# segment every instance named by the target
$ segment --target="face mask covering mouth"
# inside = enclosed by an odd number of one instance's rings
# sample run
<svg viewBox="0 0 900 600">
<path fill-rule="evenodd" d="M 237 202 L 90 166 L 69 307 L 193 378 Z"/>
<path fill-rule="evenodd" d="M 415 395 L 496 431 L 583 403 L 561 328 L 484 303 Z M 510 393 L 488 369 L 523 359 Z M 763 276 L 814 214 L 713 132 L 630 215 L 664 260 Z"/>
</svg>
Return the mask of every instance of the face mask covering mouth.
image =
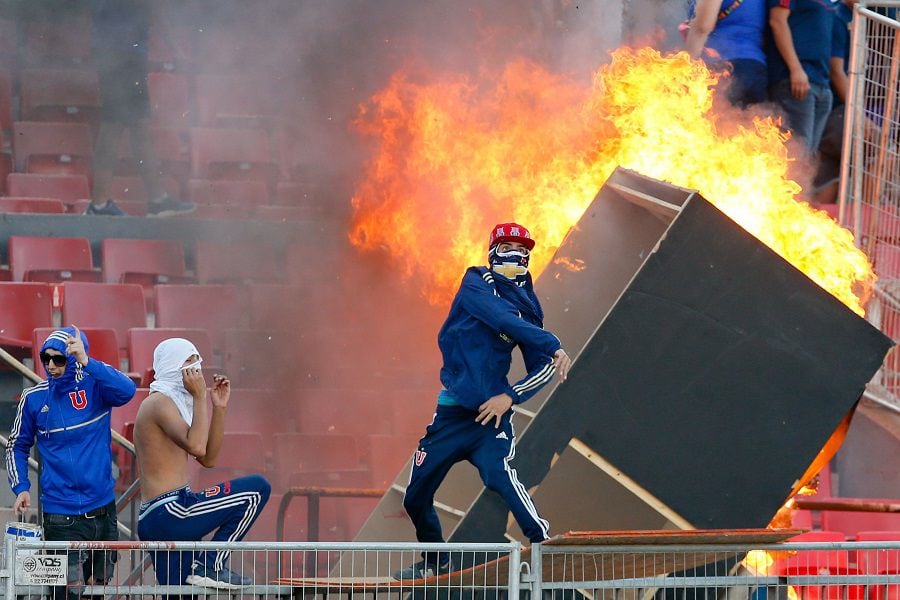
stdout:
<svg viewBox="0 0 900 600">
<path fill-rule="evenodd" d="M 527 280 L 528 268 L 530 256 L 530 251 L 524 248 L 518 248 L 512 249 L 502 252 L 498 250 L 499 245 L 491 248 L 489 254 L 489 259 L 492 271 L 514 282 L 519 286 L 523 286 Z"/>
</svg>

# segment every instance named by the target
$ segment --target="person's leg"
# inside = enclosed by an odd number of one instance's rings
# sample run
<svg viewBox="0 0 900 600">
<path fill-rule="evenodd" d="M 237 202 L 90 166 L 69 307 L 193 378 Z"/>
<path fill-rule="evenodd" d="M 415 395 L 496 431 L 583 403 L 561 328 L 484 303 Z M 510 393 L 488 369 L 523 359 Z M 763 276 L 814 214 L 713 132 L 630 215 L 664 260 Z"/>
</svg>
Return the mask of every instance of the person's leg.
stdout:
<svg viewBox="0 0 900 600">
<path fill-rule="evenodd" d="M 481 436 L 470 457 L 471 462 L 476 466 L 486 487 L 497 492 L 503 497 L 524 534 L 532 542 L 541 542 L 549 538 L 549 523 L 541 518 L 525 486 L 518 480 L 516 471 L 509 463 L 515 455 L 515 435 L 511 420 L 511 412 L 507 412 L 502 421 L 501 427 L 482 426 Z"/>
<path fill-rule="evenodd" d="M 794 97 L 791 93 L 789 80 L 785 79 L 773 85 L 769 91 L 770 98 L 784 109 L 786 121 L 783 125 L 792 132 L 795 137 L 801 138 L 807 149 L 812 153 L 815 149 L 814 141 L 815 109 L 815 102 L 813 94 L 809 93 L 801 100 Z"/>
<path fill-rule="evenodd" d="M 93 528 L 88 525 L 82 517 L 75 515 L 50 514 L 45 513 L 43 519 L 44 538 L 48 541 L 88 541 L 92 538 Z M 67 555 L 68 561 L 66 586 L 53 586 L 52 595 L 55 600 L 76 599 L 80 597 L 81 593 L 80 587 L 84 585 L 84 566 L 86 555 L 81 551 L 63 552 Z"/>
<path fill-rule="evenodd" d="M 93 550 L 85 564 L 85 583 L 90 584 L 103 585 L 111 581 L 114 575 L 115 567 L 118 557 L 118 552 L 114 550 Z M 95 517 L 89 523 L 94 529 L 91 539 L 97 541 L 117 541 L 119 537 L 115 501 L 104 507 L 104 513 Z"/>
<path fill-rule="evenodd" d="M 142 504 L 138 523 L 138 538 L 143 541 L 199 541 L 209 530 L 199 528 L 192 523 L 175 516 L 167 509 L 167 505 L 177 503 L 183 506 L 189 504 L 191 495 L 186 487 L 171 492 L 149 502 Z M 154 567 L 157 581 L 160 585 L 183 585 L 191 572 L 191 567 L 194 561 L 194 554 L 190 551 L 159 550 L 148 552 Z M 177 595 L 169 595 L 168 598 L 177 598 Z"/>
<path fill-rule="evenodd" d="M 416 530 L 416 537 L 419 542 L 443 542 L 442 528 L 434 504 L 434 495 L 454 464 L 463 459 L 466 440 L 462 433 L 470 421 L 468 411 L 452 410 L 457 407 L 439 407 L 432 422 L 427 428 L 425 436 L 420 440 L 413 458 L 413 463 L 403 502 L 404 507 Z M 437 565 L 446 562 L 446 557 L 436 552 L 425 552 L 422 559 L 429 565 Z M 474 414 L 470 420 L 474 424 Z M 466 413 L 461 417 L 460 412 Z"/>
<path fill-rule="evenodd" d="M 827 84 L 812 84 L 809 95 L 812 97 L 813 109 L 813 118 L 811 148 L 818 150 L 832 107 L 833 101 L 833 94 L 830 88 Z"/>
<path fill-rule="evenodd" d="M 836 203 L 837 197 L 842 153 L 844 120 L 844 105 L 842 104 L 832 110 L 826 122 L 822 137 L 819 144 L 818 161 L 817 170 L 813 182 L 814 201 L 818 204 Z"/>
<path fill-rule="evenodd" d="M 200 493 L 206 498 L 187 509 L 184 513 L 189 519 L 193 515 L 204 515 L 218 527 L 211 538 L 212 542 L 235 542 L 243 539 L 269 499 L 271 487 L 268 481 L 260 475 L 251 475 L 218 484 Z M 203 559 L 207 568 L 216 571 L 223 570 L 230 554 L 229 549 L 220 551 L 204 553 Z"/>
</svg>

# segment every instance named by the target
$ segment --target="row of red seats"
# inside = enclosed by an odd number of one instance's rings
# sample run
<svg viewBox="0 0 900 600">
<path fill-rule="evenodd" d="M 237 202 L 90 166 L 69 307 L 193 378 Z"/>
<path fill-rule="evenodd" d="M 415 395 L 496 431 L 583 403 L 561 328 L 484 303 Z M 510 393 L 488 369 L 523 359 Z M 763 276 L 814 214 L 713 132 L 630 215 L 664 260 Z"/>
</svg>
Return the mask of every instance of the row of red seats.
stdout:
<svg viewBox="0 0 900 600">
<path fill-rule="evenodd" d="M 214 348 L 224 348 L 226 331 L 255 324 L 277 329 L 284 334 L 301 332 L 317 319 L 322 319 L 329 306 L 316 302 L 304 302 L 310 298 L 304 288 L 276 285 L 253 285 L 245 289 L 230 285 L 172 285 L 155 285 L 154 312 L 156 327 L 202 329 L 208 330 Z M 125 348 L 129 329 L 148 327 L 143 288 L 136 284 L 99 284 L 79 282 L 68 282 L 58 286 L 42 283 L 0 282 L 0 345 L 28 349 L 32 347 L 32 332 L 36 328 L 53 326 L 54 303 L 61 307 L 61 322 L 115 330 L 119 348 Z M 321 335 L 340 335 L 340 326 Z M 263 343 L 269 334 L 263 330 Z"/>
<path fill-rule="evenodd" d="M 273 191 L 278 181 L 290 179 L 295 167 L 291 146 L 297 141 L 294 133 L 280 129 L 271 136 L 264 128 L 241 129 L 194 127 L 189 128 L 153 127 L 149 130 L 150 140 L 160 161 L 160 171 L 164 175 L 184 184 L 189 178 L 219 180 L 260 181 Z M 90 179 L 94 151 L 93 134 L 88 124 L 48 121 L 15 121 L 12 126 L 13 167 L 15 172 L 64 175 L 79 174 Z M 131 142 L 124 136 L 119 145 L 117 172 L 121 175 L 137 175 L 136 162 L 131 150 Z"/>
<path fill-rule="evenodd" d="M 193 244 L 193 273 L 189 273 L 186 266 L 185 251 L 181 241 L 174 240 L 105 239 L 101 241 L 100 271 L 96 270 L 90 242 L 87 238 L 66 238 L 10 236 L 8 240 L 8 260 L 11 281 L 22 282 L 37 281 L 49 283 L 80 281 L 141 284 L 150 292 L 155 284 L 198 282 L 202 284 L 223 283 L 273 283 L 284 281 L 300 284 L 310 280 L 312 273 L 308 264 L 315 253 L 308 242 L 296 242 L 281 250 L 271 245 L 246 242 L 219 242 L 199 240 Z M 326 263 L 318 262 L 320 267 L 326 267 Z"/>
<path fill-rule="evenodd" d="M 275 94 L 258 91 L 275 89 L 276 81 L 271 77 L 244 73 L 228 75 L 220 74 L 201 74 L 194 77 L 183 74 L 153 72 L 148 75 L 148 91 L 151 122 L 176 127 L 202 126 L 209 127 L 258 127 L 273 129 L 286 123 L 287 106 L 280 106 Z M 44 69 L 23 69 L 18 75 L 18 110 L 15 110 L 13 91 L 16 87 L 12 74 L 0 70 L 0 126 L 8 131 L 14 121 L 52 121 L 86 123 L 96 128 L 101 117 L 102 103 L 97 71 L 90 69 Z"/>
</svg>

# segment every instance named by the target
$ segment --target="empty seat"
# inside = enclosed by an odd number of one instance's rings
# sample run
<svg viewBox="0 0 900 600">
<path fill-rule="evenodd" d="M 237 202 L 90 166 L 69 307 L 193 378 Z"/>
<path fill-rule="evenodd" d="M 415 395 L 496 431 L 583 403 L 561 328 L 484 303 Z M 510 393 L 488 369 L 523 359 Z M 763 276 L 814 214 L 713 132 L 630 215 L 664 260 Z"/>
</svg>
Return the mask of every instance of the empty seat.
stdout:
<svg viewBox="0 0 900 600">
<path fill-rule="evenodd" d="M 16 170 L 20 172 L 55 174 L 82 174 L 90 180 L 93 149 L 92 135 L 89 127 L 82 123 L 16 121 L 13 125 L 13 150 Z"/>
<path fill-rule="evenodd" d="M 152 126 L 147 129 L 150 141 L 157 158 L 164 188 L 172 194 L 171 183 L 166 182 L 167 177 L 173 179 L 179 187 L 177 196 L 181 196 L 181 188 L 187 180 L 190 170 L 190 136 L 188 130 L 171 127 Z M 137 162 L 131 140 L 131 132 L 126 130 L 121 137 L 118 147 L 118 159 L 116 169 L 116 174 L 133 176 L 138 175 Z"/>
<path fill-rule="evenodd" d="M 850 538 L 855 537 L 861 531 L 872 531 L 876 530 L 895 531 L 900 530 L 900 513 L 880 512 L 862 512 L 829 510 L 822 512 L 822 528 L 831 531 L 837 531 Z M 890 503 L 895 501 L 888 499 L 868 499 L 874 502 Z"/>
<path fill-rule="evenodd" d="M 74 323 L 80 326 L 110 328 L 115 330 L 120 348 L 125 348 L 128 328 L 146 327 L 147 323 L 142 286 L 134 284 L 99 284 L 70 282 L 63 285 L 62 322 L 67 324 Z"/>
<path fill-rule="evenodd" d="M 28 213 L 51 214 L 60 214 L 65 213 L 65 206 L 60 200 L 48 198 L 8 197 L 0 197 L 0 213 Z"/>
<path fill-rule="evenodd" d="M 279 402 L 281 398 L 280 394 L 270 389 L 236 387 L 235 381 L 231 380 L 232 389 L 226 419 L 226 428 L 236 430 L 260 433 L 267 437 L 275 432 L 292 431 L 292 420 L 280 409 Z M 204 359 L 204 370 L 208 369 L 206 359 Z M 227 376 L 231 377 L 232 373 L 226 369 Z"/>
<path fill-rule="evenodd" d="M 12 126 L 12 75 L 7 71 L 0 68 L 0 129 L 5 130 L 10 130 Z"/>
<path fill-rule="evenodd" d="M 246 282 L 266 282 L 273 283 L 279 280 L 282 271 L 276 250 L 272 245 L 265 243 L 233 242 L 213 242 L 198 240 L 195 247 L 195 273 L 199 283 Z"/>
<path fill-rule="evenodd" d="M 242 73 L 238 75 L 199 74 L 196 81 L 196 100 L 199 125 L 210 127 L 226 127 L 265 128 L 272 127 L 282 112 L 276 94 L 259 92 L 259 90 L 273 90 L 276 82 L 270 77 L 255 75 L 251 73 Z"/>
<path fill-rule="evenodd" d="M 279 329 L 285 331 L 297 332 L 316 323 L 315 317 L 309 314 L 309 291 L 299 286 L 256 284 L 248 287 L 248 297 L 250 321 L 250 327 L 254 329 Z"/>
<path fill-rule="evenodd" d="M 782 577 L 789 576 L 839 575 L 858 574 L 858 569 L 850 566 L 849 550 L 842 549 L 801 550 L 789 558 L 780 558 L 776 560 L 774 574 Z M 862 600 L 865 587 L 857 585 L 825 585 L 814 584 L 806 586 L 793 586 L 803 600 L 819 600 L 823 598 L 830 600 Z M 831 531 L 812 531 L 790 538 L 789 542 L 843 542 L 847 539 L 842 533 Z"/>
<path fill-rule="evenodd" d="M 156 325 L 160 327 L 182 327 L 206 329 L 210 334 L 214 349 L 222 349 L 224 341 L 223 329 L 242 326 L 245 312 L 237 287 L 222 285 L 157 285 L 156 290 L 155 306 L 156 318 Z"/>
<path fill-rule="evenodd" d="M 91 60 L 91 22 L 89 13 L 84 12 L 74 15 L 67 13 L 66 18 L 38 19 L 27 21 L 24 28 L 24 45 L 21 55 L 28 64 L 67 67 L 83 65 Z"/>
<path fill-rule="evenodd" d="M 252 207 L 268 203 L 268 191 L 264 183 L 259 181 L 215 181 L 200 179 L 190 179 L 188 183 L 188 197 L 190 201 L 199 204 L 216 204 L 237 205 Z"/>
<path fill-rule="evenodd" d="M 192 128 L 191 133 L 191 155 L 192 177 L 202 179 L 251 180 L 262 181 L 273 187 L 277 174 L 277 168 L 272 158 L 267 132 L 261 129 L 230 129 Z"/>
<path fill-rule="evenodd" d="M 129 370 L 139 375 L 142 383 L 149 383 L 150 379 L 146 379 L 148 371 L 152 371 L 153 361 L 153 352 L 160 342 L 166 339 L 178 337 L 191 341 L 196 347 L 204 361 L 204 367 L 215 366 L 218 362 L 214 356 L 210 339 L 206 330 L 193 328 L 149 328 L 141 327 L 129 329 L 127 333 L 127 350 L 129 361 Z"/>
<path fill-rule="evenodd" d="M 99 85 L 96 70 L 62 69 L 32 69 L 22 71 L 20 75 L 20 119 L 28 121 L 74 121 L 95 124 L 99 121 L 101 102 Z"/>
<path fill-rule="evenodd" d="M 43 283 L 26 283 L 0 282 L 0 345 L 17 349 L 30 349 L 32 344 L 32 333 L 35 328 L 52 326 L 52 313 L 53 307 L 51 286 Z"/>
<path fill-rule="evenodd" d="M 8 241 L 9 263 L 14 281 L 39 281 L 50 282 L 75 281 L 99 281 L 99 272 L 93 270 L 93 262 L 90 244 L 87 238 L 64 238 L 17 236 L 10 236 Z"/>
<path fill-rule="evenodd" d="M 284 488 L 294 473 L 356 470 L 361 466 L 355 437 L 351 435 L 295 433 L 280 433 L 272 436 L 273 448 L 273 477 Z"/>
<path fill-rule="evenodd" d="M 231 479 L 265 471 L 266 461 L 266 447 L 263 442 L 263 437 L 259 432 L 226 431 L 223 435 L 222 446 L 213 468 L 204 468 L 196 461 L 190 461 L 190 470 L 191 487 L 196 490 L 204 489 Z M 230 425 L 226 416 L 226 429 Z"/>
<path fill-rule="evenodd" d="M 148 74 L 148 92 L 152 119 L 157 123 L 180 127 L 190 126 L 190 95 L 187 77 L 180 74 L 154 72 Z"/>
<path fill-rule="evenodd" d="M 385 407 L 384 396 L 379 392 L 349 388 L 322 388 L 305 390 L 298 395 L 297 418 L 301 433 L 327 433 L 350 434 L 357 436 L 364 436 L 368 434 L 384 434 L 391 433 L 393 429 L 393 416 Z"/>
<path fill-rule="evenodd" d="M 91 197 L 88 179 L 82 175 L 55 175 L 12 173 L 7 176 L 7 191 L 10 196 L 49 198 L 56 198 L 65 203 L 70 203 Z"/>
<path fill-rule="evenodd" d="M 150 286 L 160 283 L 168 283 L 170 278 L 181 279 L 186 277 L 184 249 L 181 242 L 176 240 L 153 240 L 108 238 L 101 242 L 102 267 L 104 281 L 108 283 L 137 283 Z"/>
<path fill-rule="evenodd" d="M 222 356 L 225 370 L 236 386 L 247 387 L 272 388 L 278 386 L 285 387 L 284 374 L 295 368 L 296 340 L 283 329 L 276 331 L 237 329 L 224 329 L 223 334 Z"/>
<path fill-rule="evenodd" d="M 79 327 L 80 331 L 86 335 L 88 340 L 88 356 L 106 363 L 117 369 L 121 369 L 121 355 L 115 331 L 107 328 Z M 32 357 L 36 368 L 39 364 L 39 354 L 41 345 L 56 328 L 50 327 L 42 327 L 33 330 Z M 44 370 L 34 369 L 41 377 L 46 374 Z"/>
</svg>

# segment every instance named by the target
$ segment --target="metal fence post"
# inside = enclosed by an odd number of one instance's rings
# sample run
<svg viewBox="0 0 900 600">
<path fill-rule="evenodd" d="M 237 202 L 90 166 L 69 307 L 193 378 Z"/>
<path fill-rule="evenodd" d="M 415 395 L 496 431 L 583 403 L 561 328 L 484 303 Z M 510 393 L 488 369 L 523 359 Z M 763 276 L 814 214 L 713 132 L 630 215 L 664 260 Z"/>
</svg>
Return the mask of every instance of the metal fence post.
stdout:
<svg viewBox="0 0 900 600">
<path fill-rule="evenodd" d="M 16 596 L 15 581 L 15 540 L 12 536 L 5 539 L 5 565 L 7 570 L 8 578 L 6 584 L 6 596 L 7 600 L 14 600 Z"/>
<path fill-rule="evenodd" d="M 542 555 L 542 543 L 533 543 L 531 547 L 531 596 L 532 600 L 541 600 L 542 596 L 542 582 L 543 578 L 542 571 L 542 566 L 543 562 Z"/>
</svg>

